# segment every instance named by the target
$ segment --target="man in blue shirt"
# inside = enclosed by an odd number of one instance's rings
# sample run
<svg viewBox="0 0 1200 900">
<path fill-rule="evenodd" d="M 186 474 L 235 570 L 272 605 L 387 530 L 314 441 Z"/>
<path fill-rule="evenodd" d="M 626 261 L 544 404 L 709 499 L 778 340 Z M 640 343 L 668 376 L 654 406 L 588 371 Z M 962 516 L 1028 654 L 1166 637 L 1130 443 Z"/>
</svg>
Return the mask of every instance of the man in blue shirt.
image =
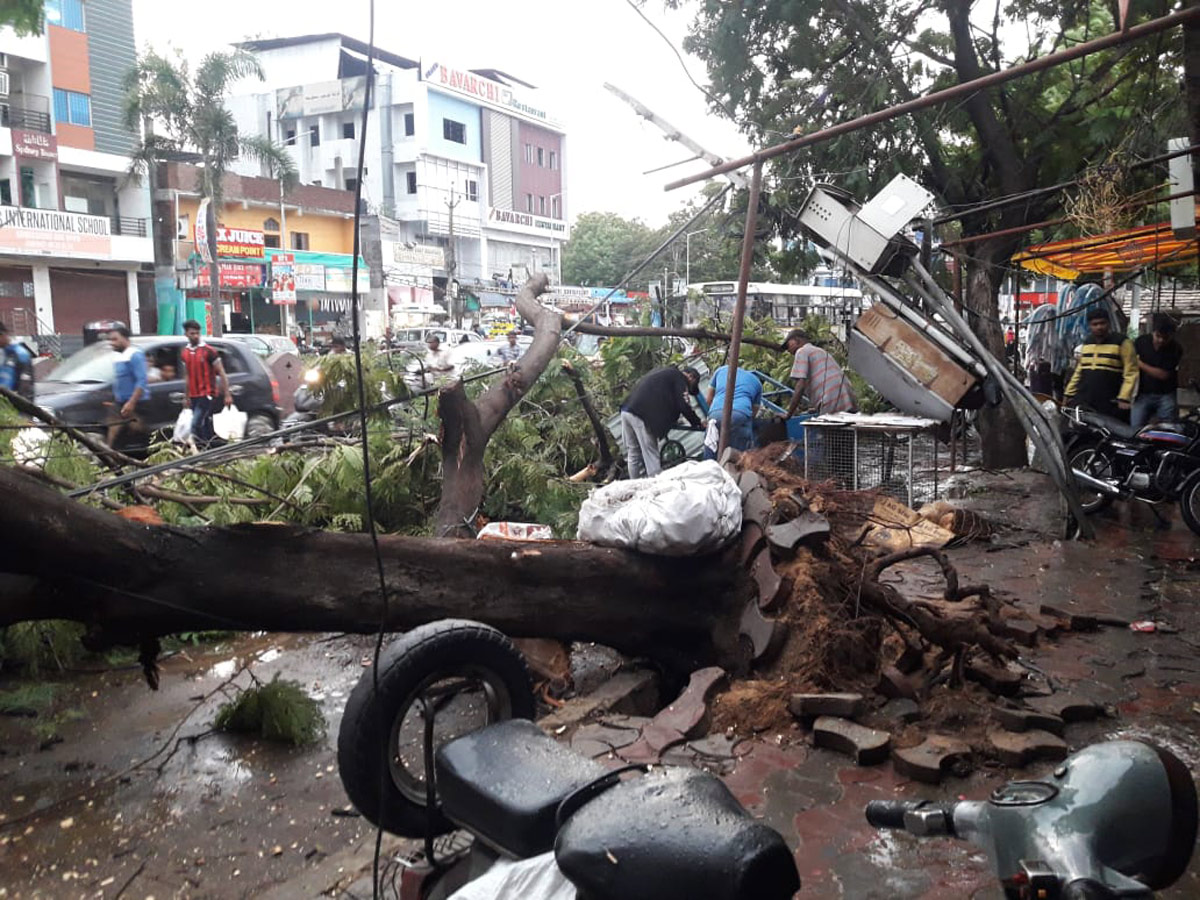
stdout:
<svg viewBox="0 0 1200 900">
<path fill-rule="evenodd" d="M 762 385 L 758 378 L 749 371 L 739 368 L 735 370 L 732 414 L 728 446 L 741 450 L 753 449 L 754 440 L 752 423 L 762 399 Z M 716 459 L 720 425 L 723 414 L 728 378 L 728 366 L 722 366 L 713 373 L 706 396 L 709 409 L 709 426 L 705 441 L 705 459 Z"/>
<path fill-rule="evenodd" d="M 147 376 L 147 365 L 144 352 L 130 343 L 131 333 L 125 325 L 119 325 L 109 332 L 109 343 L 115 354 L 113 392 L 117 416 L 108 424 L 108 445 L 114 448 L 116 441 L 126 427 L 134 422 L 137 402 L 148 395 Z"/>
<path fill-rule="evenodd" d="M 28 400 L 33 400 L 33 379 L 32 356 L 24 345 L 13 340 L 6 325 L 0 322 L 0 378 L 0 386 L 16 393 Z"/>
</svg>

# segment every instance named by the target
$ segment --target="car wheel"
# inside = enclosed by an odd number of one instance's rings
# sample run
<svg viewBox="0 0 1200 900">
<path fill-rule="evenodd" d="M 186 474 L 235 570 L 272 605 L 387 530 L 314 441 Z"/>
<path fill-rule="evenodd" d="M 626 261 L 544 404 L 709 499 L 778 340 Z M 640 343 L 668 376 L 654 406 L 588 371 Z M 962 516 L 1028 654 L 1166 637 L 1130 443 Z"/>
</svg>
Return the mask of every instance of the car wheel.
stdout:
<svg viewBox="0 0 1200 900">
<path fill-rule="evenodd" d="M 245 433 L 245 438 L 255 438 L 264 436 L 276 430 L 275 424 L 272 418 L 264 414 L 255 414 L 248 417 Z"/>
</svg>

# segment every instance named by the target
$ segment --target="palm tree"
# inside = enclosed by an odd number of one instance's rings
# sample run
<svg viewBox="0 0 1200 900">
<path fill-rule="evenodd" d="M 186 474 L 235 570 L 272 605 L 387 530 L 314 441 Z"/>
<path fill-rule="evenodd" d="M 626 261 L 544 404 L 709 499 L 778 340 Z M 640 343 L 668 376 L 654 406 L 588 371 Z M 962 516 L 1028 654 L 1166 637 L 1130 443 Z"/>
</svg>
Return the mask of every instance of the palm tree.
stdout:
<svg viewBox="0 0 1200 900">
<path fill-rule="evenodd" d="M 223 204 L 223 178 L 233 160 L 243 156 L 264 164 L 281 183 L 281 190 L 291 189 L 299 180 L 293 159 L 283 147 L 262 136 L 241 136 L 224 100 L 230 86 L 244 77 L 264 78 L 262 68 L 254 56 L 243 51 L 220 51 L 207 54 L 193 74 L 185 60 L 174 61 L 151 51 L 141 57 L 126 79 L 125 120 L 130 129 L 143 135 L 132 155 L 131 178 L 150 173 L 152 186 L 157 161 L 192 159 L 201 167 L 201 198 L 208 198 L 215 223 Z M 215 336 L 222 333 L 222 319 L 219 301 L 219 270 L 215 250 L 215 229 L 210 229 L 210 278 Z"/>
</svg>

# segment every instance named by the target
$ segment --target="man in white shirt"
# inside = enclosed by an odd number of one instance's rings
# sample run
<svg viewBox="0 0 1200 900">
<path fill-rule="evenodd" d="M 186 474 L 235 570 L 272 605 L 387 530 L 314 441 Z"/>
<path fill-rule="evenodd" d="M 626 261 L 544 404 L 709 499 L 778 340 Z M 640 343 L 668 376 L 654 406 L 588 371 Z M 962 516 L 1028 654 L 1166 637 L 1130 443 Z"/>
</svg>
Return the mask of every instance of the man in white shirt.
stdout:
<svg viewBox="0 0 1200 900">
<path fill-rule="evenodd" d="M 448 350 L 440 346 L 440 340 L 436 334 L 430 333 L 426 339 L 427 347 L 427 352 L 423 362 L 425 370 L 427 384 L 444 383 L 450 380 L 454 370 L 453 364 L 450 359 Z"/>
</svg>

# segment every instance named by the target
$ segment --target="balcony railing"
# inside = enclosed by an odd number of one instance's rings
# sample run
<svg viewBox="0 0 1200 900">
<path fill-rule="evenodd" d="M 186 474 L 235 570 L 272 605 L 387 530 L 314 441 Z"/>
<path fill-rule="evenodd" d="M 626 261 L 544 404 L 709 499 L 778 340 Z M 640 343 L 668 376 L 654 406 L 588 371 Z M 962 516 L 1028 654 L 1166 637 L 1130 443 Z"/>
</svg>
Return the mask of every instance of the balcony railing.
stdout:
<svg viewBox="0 0 1200 900">
<path fill-rule="evenodd" d="M 47 98 L 39 95 L 13 95 L 6 99 L 0 99 L 0 127 L 17 128 L 51 134 L 51 120 L 49 112 L 49 102 Z"/>
<path fill-rule="evenodd" d="M 143 237 L 148 237 L 147 220 L 143 218 L 117 217 L 110 217 L 112 233 L 116 235 Z"/>
</svg>

